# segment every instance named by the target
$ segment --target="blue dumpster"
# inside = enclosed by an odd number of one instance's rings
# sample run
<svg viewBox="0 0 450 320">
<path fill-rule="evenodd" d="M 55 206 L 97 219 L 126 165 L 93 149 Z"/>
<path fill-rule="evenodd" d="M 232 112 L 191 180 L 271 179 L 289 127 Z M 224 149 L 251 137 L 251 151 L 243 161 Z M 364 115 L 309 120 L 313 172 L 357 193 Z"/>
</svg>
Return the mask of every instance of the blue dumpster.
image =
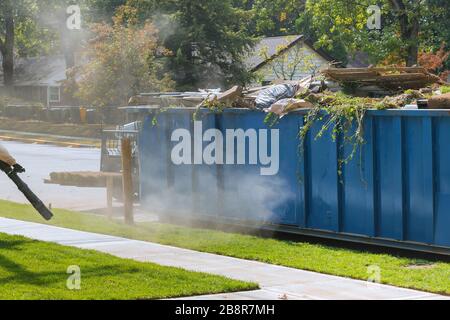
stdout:
<svg viewBox="0 0 450 320">
<path fill-rule="evenodd" d="M 334 142 L 328 134 L 316 139 L 316 135 L 323 124 L 315 123 L 304 142 L 300 142 L 299 134 L 307 111 L 300 111 L 287 115 L 274 125 L 265 123 L 265 113 L 243 109 L 227 109 L 218 115 L 201 109 L 194 123 L 192 109 L 176 108 L 156 115 L 157 123 L 151 113 L 145 120 L 139 139 L 141 201 L 143 206 L 162 215 L 228 223 L 343 240 L 446 254 L 450 254 L 450 113 L 437 110 L 401 110 L 367 111 L 364 123 L 365 143 L 354 158 L 339 169 L 339 160 L 350 153 L 352 146 L 345 144 L 340 136 Z M 268 175 L 262 175 L 263 161 L 271 154 L 274 163 L 274 153 L 278 150 L 278 171 Z M 223 140 L 211 154 L 216 161 L 212 163 L 203 156 L 211 142 Z M 177 155 L 186 161 L 182 164 L 173 161 L 174 149 L 182 140 L 186 148 Z M 242 128 L 243 140 L 234 139 L 234 144 L 229 143 L 227 134 Z M 179 129 L 185 140 L 173 135 Z M 226 160 L 231 153 L 234 158 L 229 164 Z M 239 151 L 244 150 L 239 161 Z M 202 139 L 210 133 L 209 139 Z"/>
</svg>

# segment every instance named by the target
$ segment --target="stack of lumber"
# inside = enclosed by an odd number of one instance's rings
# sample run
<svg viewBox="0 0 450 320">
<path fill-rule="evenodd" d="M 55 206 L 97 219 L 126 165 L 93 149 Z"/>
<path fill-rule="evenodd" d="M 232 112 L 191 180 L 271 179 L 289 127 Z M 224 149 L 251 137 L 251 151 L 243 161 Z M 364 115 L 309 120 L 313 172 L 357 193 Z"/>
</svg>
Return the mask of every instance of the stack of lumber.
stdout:
<svg viewBox="0 0 450 320">
<path fill-rule="evenodd" d="M 120 173 L 104 172 L 96 172 L 84 171 L 82 172 L 51 172 L 49 180 L 45 180 L 45 183 L 52 184 L 56 184 L 66 186 L 84 187 L 101 188 L 105 188 L 107 185 L 107 180 L 112 178 L 114 184 L 122 184 L 122 176 Z"/>
<path fill-rule="evenodd" d="M 432 84 L 441 82 L 440 78 L 428 72 L 425 68 L 419 67 L 386 67 L 382 68 L 330 68 L 321 72 L 328 78 L 341 83 L 351 83 L 366 86 L 374 85 L 393 90 L 420 89 Z"/>
</svg>

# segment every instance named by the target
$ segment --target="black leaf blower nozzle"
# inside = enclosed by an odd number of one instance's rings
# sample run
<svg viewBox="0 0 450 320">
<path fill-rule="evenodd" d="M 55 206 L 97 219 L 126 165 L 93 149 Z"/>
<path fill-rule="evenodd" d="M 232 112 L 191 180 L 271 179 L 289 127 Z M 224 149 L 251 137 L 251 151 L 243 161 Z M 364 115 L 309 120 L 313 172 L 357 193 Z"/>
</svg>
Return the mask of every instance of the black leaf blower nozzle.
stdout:
<svg viewBox="0 0 450 320">
<path fill-rule="evenodd" d="M 17 174 L 25 172 L 24 168 L 18 164 L 11 166 L 4 162 L 0 160 L 0 170 L 4 172 L 15 184 L 17 187 L 24 195 L 31 204 L 39 213 L 46 221 L 50 220 L 53 216 L 52 212 L 48 209 L 38 197 L 32 192 L 28 186 Z"/>
</svg>

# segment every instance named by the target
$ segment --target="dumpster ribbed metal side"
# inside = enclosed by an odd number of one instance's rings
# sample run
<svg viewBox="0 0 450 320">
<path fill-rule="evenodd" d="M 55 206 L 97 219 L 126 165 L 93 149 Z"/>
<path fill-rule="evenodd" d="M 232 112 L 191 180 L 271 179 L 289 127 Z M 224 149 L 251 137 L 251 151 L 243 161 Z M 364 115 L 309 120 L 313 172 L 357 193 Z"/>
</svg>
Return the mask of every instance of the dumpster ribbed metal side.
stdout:
<svg viewBox="0 0 450 320">
<path fill-rule="evenodd" d="M 262 176 L 257 165 L 213 165 L 202 164 L 174 165 L 170 157 L 171 150 L 176 143 L 171 141 L 171 133 L 178 128 L 185 128 L 194 133 L 193 109 L 171 109 L 158 115 L 156 126 L 151 115 L 145 121 L 139 138 L 141 183 L 141 196 L 144 206 L 171 216 L 192 216 L 199 219 L 266 228 L 359 242 L 372 243 L 416 250 L 450 254 L 450 115 L 447 111 L 429 110 L 401 110 L 367 111 L 364 122 L 365 144 L 358 150 L 354 158 L 343 166 L 339 175 L 339 160 L 351 153 L 352 146 L 344 143 L 342 137 L 332 140 L 329 134 L 315 138 L 323 124 L 315 123 L 301 146 L 299 135 L 307 111 L 301 111 L 287 115 L 272 127 L 263 122 L 266 115 L 262 112 L 238 109 L 226 109 L 223 113 L 215 114 L 202 110 L 199 116 L 204 130 L 215 128 L 224 133 L 226 129 L 279 129 L 280 169 L 276 176 Z M 256 204 L 252 207 L 252 200 L 258 198 L 259 186 L 274 185 L 273 193 L 280 195 L 281 202 L 275 202 L 268 215 Z M 251 184 L 244 184 L 250 178 Z M 155 198 L 162 200 L 155 204 Z M 204 147 L 209 143 L 203 142 Z"/>
</svg>

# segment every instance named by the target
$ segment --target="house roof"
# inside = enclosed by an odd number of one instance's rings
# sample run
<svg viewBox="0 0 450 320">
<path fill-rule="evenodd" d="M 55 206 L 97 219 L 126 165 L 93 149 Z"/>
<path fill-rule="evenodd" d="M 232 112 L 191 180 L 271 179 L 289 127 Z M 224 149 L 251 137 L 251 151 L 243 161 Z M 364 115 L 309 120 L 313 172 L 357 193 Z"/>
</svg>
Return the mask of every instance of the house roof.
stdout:
<svg viewBox="0 0 450 320">
<path fill-rule="evenodd" d="M 253 51 L 249 55 L 245 61 L 245 65 L 251 70 L 254 71 L 258 69 L 267 63 L 288 50 L 301 41 L 302 41 L 309 47 L 319 55 L 328 61 L 335 61 L 332 57 L 322 50 L 320 49 L 315 49 L 313 44 L 310 40 L 305 39 L 303 35 L 292 35 L 288 36 L 269 37 L 261 39 L 259 43 L 257 43 Z M 268 60 L 261 56 L 261 51 L 266 49 L 268 58 Z M 286 47 L 280 51 L 279 49 L 280 47 Z"/>
<path fill-rule="evenodd" d="M 66 80 L 66 63 L 63 55 L 58 55 L 56 56 L 50 56 L 31 58 L 20 58 L 15 61 L 15 66 L 14 86 L 60 86 L 62 81 Z M 0 85 L 3 85 L 3 72 L 0 67 Z"/>
</svg>

